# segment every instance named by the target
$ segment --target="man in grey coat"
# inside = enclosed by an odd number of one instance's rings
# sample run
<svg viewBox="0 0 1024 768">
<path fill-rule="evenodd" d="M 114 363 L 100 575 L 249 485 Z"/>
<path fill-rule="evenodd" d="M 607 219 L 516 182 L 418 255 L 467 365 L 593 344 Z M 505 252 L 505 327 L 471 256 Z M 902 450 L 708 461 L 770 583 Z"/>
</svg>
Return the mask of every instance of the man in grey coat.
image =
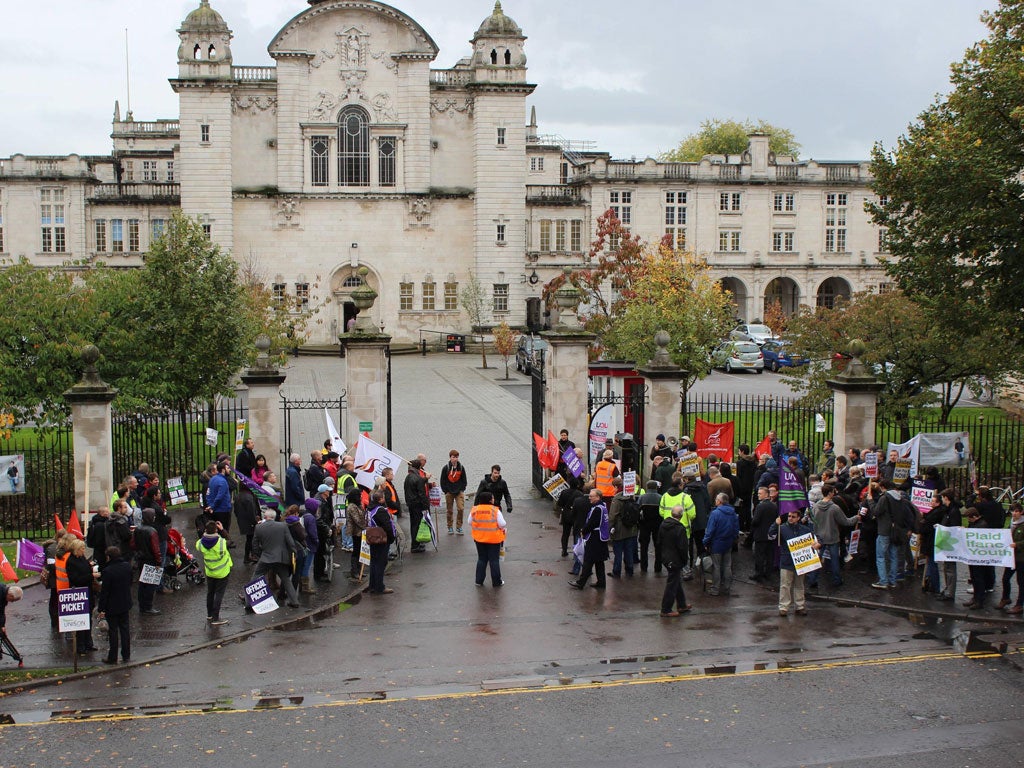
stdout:
<svg viewBox="0 0 1024 768">
<path fill-rule="evenodd" d="M 265 575 L 269 571 L 274 571 L 287 593 L 287 606 L 292 607 L 299 607 L 297 595 L 290 576 L 290 567 L 292 556 L 296 549 L 295 542 L 287 525 L 276 520 L 276 511 L 267 508 L 263 512 L 264 519 L 256 526 L 253 538 L 253 551 L 259 557 L 254 573 L 255 578 Z"/>
</svg>

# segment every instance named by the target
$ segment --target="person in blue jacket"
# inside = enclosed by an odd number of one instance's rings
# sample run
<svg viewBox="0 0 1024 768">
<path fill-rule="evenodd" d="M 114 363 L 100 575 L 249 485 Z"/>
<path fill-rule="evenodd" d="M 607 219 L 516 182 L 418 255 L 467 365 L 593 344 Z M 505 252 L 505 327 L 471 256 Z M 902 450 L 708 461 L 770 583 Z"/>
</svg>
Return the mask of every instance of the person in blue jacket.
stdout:
<svg viewBox="0 0 1024 768">
<path fill-rule="evenodd" d="M 703 540 L 705 550 L 711 552 L 713 584 L 708 594 L 715 595 L 730 595 L 732 580 L 732 550 L 737 541 L 739 533 L 739 520 L 734 507 L 729 502 L 729 495 L 723 492 L 716 495 L 715 501 L 716 505 L 709 517 Z"/>
</svg>

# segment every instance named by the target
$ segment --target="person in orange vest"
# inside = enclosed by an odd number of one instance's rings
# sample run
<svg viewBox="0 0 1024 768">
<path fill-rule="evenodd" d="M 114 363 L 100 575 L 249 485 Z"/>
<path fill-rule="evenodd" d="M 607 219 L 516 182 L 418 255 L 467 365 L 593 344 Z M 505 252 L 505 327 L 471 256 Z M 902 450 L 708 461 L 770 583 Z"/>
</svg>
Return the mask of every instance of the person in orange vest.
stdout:
<svg viewBox="0 0 1024 768">
<path fill-rule="evenodd" d="M 492 587 L 501 587 L 504 583 L 501 577 L 499 560 L 501 545 L 505 539 L 506 522 L 499 507 L 495 506 L 493 495 L 486 490 L 477 494 L 470 516 L 471 533 L 477 549 L 478 557 L 475 582 L 478 587 L 483 587 L 488 563 L 490 567 Z"/>
<path fill-rule="evenodd" d="M 616 493 L 612 480 L 620 474 L 618 467 L 614 461 L 614 455 L 612 449 L 608 449 L 604 451 L 602 460 L 598 462 L 595 468 L 595 484 L 597 489 L 602 495 L 605 501 L 610 500 Z"/>
</svg>

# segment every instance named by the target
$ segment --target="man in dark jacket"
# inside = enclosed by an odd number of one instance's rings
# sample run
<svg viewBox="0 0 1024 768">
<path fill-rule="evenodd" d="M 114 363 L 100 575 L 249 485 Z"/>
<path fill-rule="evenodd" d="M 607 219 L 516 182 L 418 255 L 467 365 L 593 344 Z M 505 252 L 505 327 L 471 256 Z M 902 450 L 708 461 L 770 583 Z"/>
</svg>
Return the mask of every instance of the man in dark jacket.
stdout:
<svg viewBox="0 0 1024 768">
<path fill-rule="evenodd" d="M 109 519 L 109 508 L 101 507 L 89 522 L 88 532 L 86 536 L 86 545 L 92 549 L 94 561 L 101 572 L 107 561 L 106 556 L 106 526 Z"/>
<path fill-rule="evenodd" d="M 99 617 L 107 619 L 109 638 L 109 649 L 105 662 L 109 664 L 116 663 L 119 650 L 123 661 L 128 662 L 131 656 L 130 641 L 130 612 L 133 604 L 131 594 L 132 572 L 130 563 L 123 558 L 119 547 L 113 546 L 107 549 L 105 553 L 107 563 L 101 572 L 101 589 L 99 599 Z"/>
<path fill-rule="evenodd" d="M 286 470 L 284 494 L 284 502 L 286 507 L 294 505 L 299 506 L 303 505 L 306 497 L 300 474 L 301 460 L 300 454 L 292 453 L 289 458 L 289 464 Z"/>
<path fill-rule="evenodd" d="M 769 536 L 769 529 L 778 516 L 778 506 L 769 499 L 770 493 L 767 487 L 762 486 L 758 491 L 758 503 L 754 510 L 751 522 L 751 535 L 753 542 L 754 570 L 752 580 L 759 582 L 767 581 L 770 577 L 775 546 Z"/>
<path fill-rule="evenodd" d="M 751 454 L 749 445 L 741 444 L 738 449 L 738 455 L 736 461 L 736 470 L 734 484 L 739 501 L 737 506 L 737 510 L 740 517 L 741 530 L 750 530 L 753 502 L 751 498 L 755 481 L 755 474 L 757 467 L 757 458 Z"/>
<path fill-rule="evenodd" d="M 691 534 L 689 544 L 691 562 L 697 563 L 704 555 L 705 551 L 703 540 L 709 517 L 712 507 L 711 498 L 706 487 L 699 477 L 689 475 L 684 478 L 683 492 L 694 501 L 694 515 L 691 527 Z"/>
<path fill-rule="evenodd" d="M 319 451 L 313 451 L 311 454 L 310 466 L 306 469 L 303 483 L 303 487 L 309 496 L 314 496 L 318 487 L 323 483 L 326 473 L 322 465 L 325 456 Z M 290 505 L 297 502 L 285 502 Z M 298 504 L 302 504 L 301 500 Z"/>
<path fill-rule="evenodd" d="M 660 573 L 662 568 L 658 539 L 658 534 L 662 520 L 660 513 L 660 505 L 661 495 L 658 491 L 658 481 L 652 480 L 646 484 L 646 492 L 639 498 L 638 502 L 641 508 L 641 517 L 639 529 L 639 559 L 641 572 L 648 572 L 648 555 L 649 547 L 653 542 L 654 558 L 654 573 Z"/>
<path fill-rule="evenodd" d="M 778 539 L 780 546 L 780 586 L 778 610 L 780 615 L 786 616 L 792 606 L 798 615 L 806 615 L 804 582 L 805 574 L 796 574 L 796 567 L 787 543 L 791 540 L 812 533 L 811 527 L 800 523 L 801 513 L 797 509 L 789 512 L 785 524 L 780 517 L 774 521 L 769 531 L 769 537 Z M 820 543 L 811 545 L 820 550 Z"/>
<path fill-rule="evenodd" d="M 409 462 L 409 468 L 404 483 L 404 494 L 410 520 L 410 537 L 411 541 L 410 552 L 421 553 L 426 551 L 425 545 L 416 541 L 417 532 L 429 505 L 428 479 L 421 473 L 422 463 L 418 458 Z"/>
<path fill-rule="evenodd" d="M 661 562 L 665 567 L 667 573 L 660 614 L 663 618 L 676 617 L 691 610 L 692 606 L 687 603 L 681 579 L 682 569 L 688 564 L 688 542 L 685 528 L 682 523 L 683 507 L 678 505 L 672 508 L 670 515 L 663 520 L 658 532 L 658 550 Z"/>
<path fill-rule="evenodd" d="M 154 509 L 143 509 L 142 514 L 142 525 L 138 526 L 133 533 L 133 545 L 140 564 L 144 566 L 160 566 L 162 561 L 158 533 L 154 526 L 156 514 Z M 145 584 L 140 579 L 138 587 L 138 599 L 140 614 L 156 615 L 161 612 L 153 607 L 153 598 L 160 584 Z"/>
<path fill-rule="evenodd" d="M 574 503 L 580 498 L 587 496 L 578 488 L 571 486 L 559 495 L 556 503 L 562 527 L 561 546 L 561 557 L 567 557 L 569 542 L 572 537 L 574 517 L 573 512 Z"/>
<path fill-rule="evenodd" d="M 484 491 L 492 493 L 494 504 L 500 508 L 503 498 L 506 502 L 506 512 L 512 512 L 512 499 L 506 482 L 501 475 L 501 467 L 497 464 L 492 466 L 490 474 L 484 477 L 478 486 L 477 493 Z"/>
<path fill-rule="evenodd" d="M 876 554 L 876 568 L 879 580 L 870 586 L 878 589 L 888 589 L 895 588 L 900 570 L 901 547 L 891 542 L 894 513 L 898 511 L 901 503 L 901 495 L 891 480 L 883 480 L 881 484 L 883 492 L 877 496 L 869 485 L 868 505 L 871 515 L 877 523 Z"/>
<path fill-rule="evenodd" d="M 449 463 L 445 465 L 441 471 L 440 487 L 445 496 L 447 528 L 448 534 L 454 534 L 463 535 L 463 527 L 465 498 L 464 493 L 468 483 L 465 467 L 461 463 L 459 459 L 459 451 L 452 449 L 449 454 Z M 453 522 L 453 511 L 457 511 L 457 517 Z"/>
<path fill-rule="evenodd" d="M 713 565 L 713 585 L 709 591 L 709 595 L 730 595 L 732 580 L 732 549 L 737 540 L 739 532 L 738 517 L 733 506 L 729 502 L 729 497 L 724 492 L 716 495 L 716 506 L 709 518 L 703 541 L 705 549 L 710 551 Z"/>
<path fill-rule="evenodd" d="M 235 461 L 235 470 L 240 474 L 249 479 L 252 479 L 252 472 L 256 465 L 256 456 L 254 452 L 254 442 L 252 438 L 247 438 L 244 442 L 242 448 L 237 455 Z"/>
<path fill-rule="evenodd" d="M 663 493 L 672 486 L 672 477 L 676 470 L 676 465 L 673 459 L 666 458 L 662 456 L 658 456 L 653 459 L 652 480 L 657 482 L 659 492 Z"/>
<path fill-rule="evenodd" d="M 254 579 L 263 576 L 268 572 L 273 571 L 286 595 L 288 607 L 299 607 L 298 599 L 290 572 L 290 565 L 297 548 L 295 541 L 287 524 L 276 520 L 276 511 L 267 508 L 263 512 L 263 521 L 257 525 L 254 533 L 253 548 L 259 559 L 254 571 Z"/>
</svg>

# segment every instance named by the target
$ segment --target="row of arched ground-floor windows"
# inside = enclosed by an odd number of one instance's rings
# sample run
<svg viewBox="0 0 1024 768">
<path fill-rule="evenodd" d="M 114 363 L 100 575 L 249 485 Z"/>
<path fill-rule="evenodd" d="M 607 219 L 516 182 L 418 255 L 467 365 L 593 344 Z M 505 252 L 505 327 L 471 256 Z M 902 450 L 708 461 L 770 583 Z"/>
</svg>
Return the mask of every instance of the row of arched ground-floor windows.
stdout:
<svg viewBox="0 0 1024 768">
<path fill-rule="evenodd" d="M 786 315 L 794 315 L 802 304 L 811 304 L 807 299 L 802 298 L 798 284 L 793 279 L 786 277 L 777 277 L 766 286 L 762 302 L 750 308 L 756 316 L 763 316 L 765 308 L 777 302 Z M 847 300 L 851 297 L 852 290 L 850 285 L 845 279 L 838 277 L 830 277 L 820 283 L 814 298 L 814 305 L 832 308 L 838 299 Z M 727 277 L 720 280 L 723 289 L 731 293 L 739 316 L 749 321 L 754 318 L 744 318 L 750 296 L 746 286 L 739 278 Z"/>
</svg>

